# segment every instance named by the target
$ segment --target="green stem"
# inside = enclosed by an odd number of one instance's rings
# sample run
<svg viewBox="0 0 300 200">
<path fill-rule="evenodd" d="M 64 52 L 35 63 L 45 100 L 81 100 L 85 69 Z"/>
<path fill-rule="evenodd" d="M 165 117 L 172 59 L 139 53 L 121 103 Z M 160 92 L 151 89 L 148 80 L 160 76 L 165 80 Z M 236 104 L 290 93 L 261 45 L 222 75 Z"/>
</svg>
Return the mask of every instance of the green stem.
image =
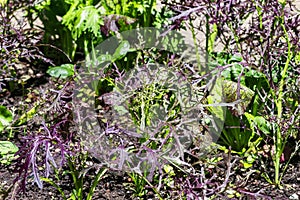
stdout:
<svg viewBox="0 0 300 200">
<path fill-rule="evenodd" d="M 236 33 L 232 26 L 232 24 L 233 23 L 229 22 L 229 26 L 231 31 L 233 34 L 236 44 L 238 48 L 239 53 L 242 55 L 242 50 L 240 42 L 239 37 Z"/>
<path fill-rule="evenodd" d="M 282 75 L 279 86 L 279 91 L 276 106 L 278 110 L 277 115 L 278 118 L 280 119 L 282 116 L 282 107 L 283 93 L 283 89 L 287 72 L 289 64 L 292 58 L 291 47 L 288 34 L 286 30 L 283 22 L 281 25 L 285 34 L 286 39 L 288 47 L 288 56 L 286 61 L 285 64 L 284 68 L 282 72 Z"/>
<path fill-rule="evenodd" d="M 90 59 L 88 47 L 88 41 L 86 38 L 84 41 L 84 50 L 86 59 L 89 64 Z"/>
<path fill-rule="evenodd" d="M 150 3 L 148 8 L 144 15 L 144 24 L 145 22 L 144 26 L 147 27 L 151 26 L 150 25 L 151 15 L 152 17 L 151 12 L 154 5 L 154 0 L 150 0 Z"/>
<path fill-rule="evenodd" d="M 206 42 L 205 46 L 206 44 L 205 48 L 206 52 L 204 53 L 206 53 L 205 62 L 208 63 L 209 53 L 212 53 L 210 52 L 209 51 L 209 42 L 210 32 L 209 21 L 209 17 L 208 15 L 204 16 L 206 17 L 206 30 L 205 35 L 206 41 L 204 42 Z"/>
<path fill-rule="evenodd" d="M 283 102 L 283 89 L 288 68 L 290 62 L 292 58 L 291 45 L 289 40 L 289 36 L 286 30 L 284 22 L 284 15 L 281 19 L 280 23 L 283 30 L 288 47 L 288 54 L 283 71 L 282 72 L 281 79 L 279 85 L 278 96 L 275 101 L 277 110 L 277 117 L 279 121 L 282 118 L 283 108 L 282 106 Z M 275 170 L 275 185 L 280 186 L 279 172 L 280 170 L 280 158 L 285 146 L 285 142 L 283 142 L 283 140 L 280 127 L 278 125 L 276 135 L 275 152 L 276 150 L 275 157 L 275 164 L 274 162 Z"/>
<path fill-rule="evenodd" d="M 252 115 L 255 116 L 257 115 L 257 111 L 259 103 L 258 100 L 259 102 L 259 96 L 257 92 L 256 92 L 254 97 L 253 106 Z M 261 80 L 259 80 L 257 85 L 255 89 L 258 90 L 260 90 L 261 86 Z"/>
<path fill-rule="evenodd" d="M 275 183 L 276 185 L 280 185 L 279 180 L 280 164 L 280 159 L 283 149 L 282 140 L 281 131 L 280 133 L 280 129 L 278 126 L 276 135 L 275 150 L 275 161 L 274 165 L 275 169 Z"/>
</svg>

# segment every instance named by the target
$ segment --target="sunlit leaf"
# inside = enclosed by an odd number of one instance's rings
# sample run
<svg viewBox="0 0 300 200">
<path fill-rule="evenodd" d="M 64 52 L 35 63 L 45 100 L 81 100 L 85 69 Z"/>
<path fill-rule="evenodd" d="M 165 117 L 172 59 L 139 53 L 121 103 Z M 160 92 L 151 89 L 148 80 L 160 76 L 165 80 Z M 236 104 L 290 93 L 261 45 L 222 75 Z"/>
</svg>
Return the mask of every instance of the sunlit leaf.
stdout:
<svg viewBox="0 0 300 200">
<path fill-rule="evenodd" d="M 223 96 L 222 79 L 220 78 L 219 77 L 216 81 L 214 86 L 210 93 L 210 94 L 207 98 L 208 104 L 215 104 L 222 103 L 223 101 Z M 211 106 L 207 108 L 218 118 L 222 120 L 224 120 L 225 115 L 224 110 L 222 106 Z"/>
<path fill-rule="evenodd" d="M 3 131 L 4 127 L 4 126 L 8 126 L 11 121 L 12 121 L 13 117 L 11 112 L 4 106 L 0 106 L 0 132 Z"/>
<path fill-rule="evenodd" d="M 237 103 L 233 112 L 236 115 L 242 115 L 245 111 L 247 107 L 251 102 L 252 99 L 254 95 L 254 93 L 252 90 L 245 86 L 232 81 L 224 80 L 223 81 L 223 89 L 225 100 L 227 103 L 238 101 L 236 100 L 241 100 L 241 102 Z M 238 92 L 240 93 L 240 97 L 238 99 Z"/>
<path fill-rule="evenodd" d="M 79 8 L 76 9 L 76 5 L 74 3 L 73 7 L 75 8 L 69 10 L 63 18 L 62 23 L 67 26 L 72 33 L 72 37 L 76 40 L 84 33 L 92 33 L 95 37 L 100 37 L 100 26 L 103 25 L 103 18 L 101 15 L 100 10 L 97 9 L 93 6 L 87 6 Z"/>
<path fill-rule="evenodd" d="M 28 121 L 33 118 L 36 113 L 39 106 L 39 105 L 38 101 L 29 111 L 20 116 L 21 117 L 17 120 L 16 125 L 18 125 L 18 126 L 23 124 L 27 122 Z"/>
<path fill-rule="evenodd" d="M 266 121 L 264 117 L 260 116 L 256 116 L 254 119 L 254 121 L 260 131 L 261 130 L 263 133 L 268 134 L 269 134 L 271 130 L 271 126 L 268 121 Z"/>
<path fill-rule="evenodd" d="M 0 5 L 5 6 L 7 2 L 7 0 L 0 0 Z"/>
<path fill-rule="evenodd" d="M 244 59 L 242 57 L 237 55 L 233 55 L 228 61 L 228 63 L 236 62 L 240 62 Z"/>
<path fill-rule="evenodd" d="M 53 67 L 47 70 L 47 72 L 50 76 L 58 78 L 58 77 L 63 78 L 63 79 L 74 75 L 74 68 L 73 64 L 64 64 L 60 66 Z"/>
<path fill-rule="evenodd" d="M 113 60 L 116 60 L 122 58 L 128 53 L 130 49 L 130 45 L 129 42 L 125 40 L 126 41 L 122 41 L 115 51 L 115 52 L 112 57 L 113 57 Z"/>
<path fill-rule="evenodd" d="M 12 154 L 17 152 L 18 151 L 18 147 L 14 144 L 12 142 L 6 141 L 0 141 L 0 155 Z"/>
<path fill-rule="evenodd" d="M 109 54 L 103 54 L 97 57 L 97 62 L 98 60 L 99 64 L 101 64 L 105 62 L 110 62 L 112 60 L 112 56 Z"/>
</svg>

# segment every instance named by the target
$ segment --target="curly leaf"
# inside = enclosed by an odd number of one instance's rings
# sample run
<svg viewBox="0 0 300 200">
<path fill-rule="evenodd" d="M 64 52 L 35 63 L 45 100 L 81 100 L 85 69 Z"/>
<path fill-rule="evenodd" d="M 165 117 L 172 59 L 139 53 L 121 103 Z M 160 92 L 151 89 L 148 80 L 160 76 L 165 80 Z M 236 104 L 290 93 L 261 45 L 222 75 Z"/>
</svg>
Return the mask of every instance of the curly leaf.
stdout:
<svg viewBox="0 0 300 200">
<path fill-rule="evenodd" d="M 243 101 L 239 103 L 236 106 L 235 111 L 236 111 L 238 115 L 242 115 L 245 111 L 247 107 L 251 102 L 252 99 L 254 95 L 254 93 L 252 90 L 245 86 L 237 83 L 232 81 L 226 80 L 224 80 L 223 83 L 223 90 L 226 102 L 233 102 L 239 100 L 239 99 Z M 237 95 L 238 91 L 240 94 L 240 98 L 238 99 Z M 238 87 L 239 85 L 239 89 Z"/>
</svg>

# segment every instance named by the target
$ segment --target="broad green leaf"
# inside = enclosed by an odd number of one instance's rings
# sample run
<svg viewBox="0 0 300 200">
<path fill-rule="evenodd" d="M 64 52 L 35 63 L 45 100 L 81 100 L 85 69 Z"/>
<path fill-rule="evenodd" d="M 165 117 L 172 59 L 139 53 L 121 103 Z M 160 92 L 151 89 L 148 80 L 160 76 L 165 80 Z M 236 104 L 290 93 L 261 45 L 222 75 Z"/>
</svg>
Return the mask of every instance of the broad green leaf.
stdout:
<svg viewBox="0 0 300 200">
<path fill-rule="evenodd" d="M 246 117 L 250 127 L 252 133 L 250 138 L 249 139 L 250 142 L 252 139 L 256 134 L 254 124 L 255 126 L 254 121 L 255 118 L 252 114 L 245 112 L 244 115 Z"/>
<path fill-rule="evenodd" d="M 266 121 L 264 117 L 260 116 L 256 116 L 254 119 L 255 124 L 257 125 L 258 129 L 262 131 L 263 133 L 268 134 L 270 133 L 271 127 L 268 121 Z"/>
<path fill-rule="evenodd" d="M 62 64 L 64 65 L 53 67 L 48 69 L 47 72 L 50 76 L 58 78 L 59 77 L 64 79 L 66 78 L 74 75 L 74 68 L 73 64 Z"/>
<path fill-rule="evenodd" d="M 254 90 L 261 90 L 259 89 L 264 88 L 264 90 L 268 91 L 270 87 L 267 79 L 265 75 L 265 74 L 262 73 L 256 70 L 252 70 L 252 69 L 245 73 L 245 82 L 248 87 Z"/>
<path fill-rule="evenodd" d="M 246 117 L 250 125 L 250 127 L 253 133 L 255 134 L 254 126 L 255 126 L 264 133 L 267 134 L 269 134 L 271 129 L 271 126 L 269 122 L 265 120 L 265 118 L 261 116 L 254 116 L 251 114 L 246 112 L 246 113 L 243 114 L 246 116 Z"/>
<path fill-rule="evenodd" d="M 124 42 L 123 40 L 117 48 L 115 52 L 112 57 L 113 57 L 113 61 L 123 58 L 130 50 L 130 46 L 129 42 L 125 40 Z"/>
<path fill-rule="evenodd" d="M 239 64 L 236 64 L 228 68 L 223 71 L 222 72 L 222 77 L 224 77 L 224 79 L 231 81 L 238 81 L 239 77 L 241 74 L 243 70 L 243 66 Z M 245 85 L 244 75 L 240 78 L 240 82 Z"/>
<path fill-rule="evenodd" d="M 3 131 L 4 127 L 4 126 L 8 126 L 11 121 L 12 121 L 13 117 L 11 112 L 4 106 L 0 106 L 0 132 Z"/>
<path fill-rule="evenodd" d="M 252 78 L 262 78 L 266 76 L 262 73 L 256 70 L 251 70 L 253 69 L 250 70 L 244 75 Z"/>
<path fill-rule="evenodd" d="M 224 70 L 224 72 L 223 70 L 221 74 L 222 76 L 223 77 L 225 78 L 223 79 L 230 80 L 231 80 L 231 71 L 229 70 Z"/>
<path fill-rule="evenodd" d="M 111 62 L 112 60 L 112 56 L 109 54 L 103 54 L 97 57 L 97 62 L 98 60 L 99 64 L 101 64 L 105 62 Z"/>
<path fill-rule="evenodd" d="M 228 61 L 228 63 L 236 62 L 240 62 L 244 59 L 242 57 L 237 55 L 233 55 Z"/>
<path fill-rule="evenodd" d="M 17 152 L 18 151 L 18 147 L 14 144 L 8 141 L 0 141 L 0 155 L 13 154 Z"/>
</svg>

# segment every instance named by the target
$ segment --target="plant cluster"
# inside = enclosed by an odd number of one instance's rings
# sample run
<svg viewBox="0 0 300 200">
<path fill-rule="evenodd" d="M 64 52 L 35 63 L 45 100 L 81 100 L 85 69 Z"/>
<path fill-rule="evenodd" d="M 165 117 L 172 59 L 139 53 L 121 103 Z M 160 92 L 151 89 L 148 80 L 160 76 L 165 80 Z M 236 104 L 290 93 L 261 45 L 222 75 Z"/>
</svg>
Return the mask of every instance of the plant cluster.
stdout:
<svg viewBox="0 0 300 200">
<path fill-rule="evenodd" d="M 256 198 L 272 198 L 259 192 L 247 190 L 248 178 L 254 174 L 280 189 L 284 188 L 283 178 L 300 146 L 299 140 L 300 108 L 299 102 L 300 44 L 299 32 L 300 22 L 299 12 L 289 0 L 267 1 L 263 0 L 217 1 L 206 0 L 184 1 L 163 1 L 160 9 L 154 0 L 141 1 L 113 0 L 106 1 L 94 0 L 49 0 L 34 2 L 22 1 L 18 4 L 9 0 L 0 2 L 0 13 L 2 17 L 0 23 L 0 70 L 3 75 L 2 80 L 19 76 L 15 67 L 18 62 L 48 61 L 47 56 L 56 63 L 47 69 L 49 89 L 41 87 L 35 98 L 34 92 L 22 93 L 29 109 L 17 115 L 12 107 L 0 106 L 0 163 L 16 166 L 17 176 L 14 183 L 24 190 L 29 181 L 35 183 L 42 189 L 45 182 L 58 190 L 63 199 L 92 199 L 98 184 L 107 172 L 125 171 L 130 181 L 123 186 L 133 191 L 133 198 L 147 198 L 151 192 L 158 199 L 193 199 L 238 198 L 245 196 Z M 185 39 L 172 31 L 183 29 L 191 33 L 195 49 L 184 48 Z M 25 18 L 31 26 L 27 29 L 15 13 L 21 7 L 26 9 Z M 69 177 L 73 184 L 70 193 L 66 192 L 60 182 L 63 177 Z M 199 33 L 205 36 L 204 48 L 200 49 L 203 42 L 199 40 Z M 191 50 L 192 57 L 184 58 L 183 54 Z M 36 25 L 36 19 L 41 20 L 42 28 Z M 18 147 L 12 143 L 11 139 L 17 139 Z M 205 54 L 203 63 L 200 55 L 202 50 Z M 245 177 L 245 181 L 238 180 L 241 174 Z M 166 28 L 161 30 L 143 27 Z M 259 164 L 262 171 L 256 169 Z M 22 134 L 15 130 L 23 130 Z M 86 62 L 76 62 L 82 59 Z M 1 135 L 8 132 L 8 136 Z"/>
<path fill-rule="evenodd" d="M 0 63 L 1 77 L 2 83 L 5 77 L 8 81 L 19 76 L 18 69 L 18 64 L 26 62 L 32 62 L 39 59 L 50 62 L 43 55 L 43 54 L 38 47 L 38 43 L 41 38 L 41 32 L 37 30 L 27 28 L 25 18 L 22 18 L 22 12 L 28 5 L 32 5 L 34 1 L 19 1 L 18 3 L 11 1 L 6 1 L 0 5 L 0 13 L 1 17 L 0 26 L 0 42 L 0 54 L 1 58 Z"/>
<path fill-rule="evenodd" d="M 97 0 L 85 1 L 81 0 L 63 1 L 64 0 L 57 1 L 52 0 L 48 1 L 42 1 L 28 8 L 28 16 L 32 27 L 36 27 L 34 23 L 37 19 L 41 20 L 44 33 L 43 39 L 44 53 L 49 56 L 60 60 L 59 65 L 68 62 L 73 62 L 81 59 L 88 55 L 92 48 L 107 38 L 115 33 L 132 29 L 137 27 L 152 26 L 155 24 L 163 23 L 167 20 L 163 18 L 166 12 L 158 12 L 156 8 L 156 2 L 152 0 L 146 1 L 129 1 L 125 0 L 115 1 L 101 1 Z"/>
<path fill-rule="evenodd" d="M 232 98 L 238 98 L 243 99 L 243 87 L 246 87 L 254 92 L 249 100 L 253 99 L 249 105 L 243 105 L 245 112 L 240 113 L 237 117 L 232 116 L 229 111 L 225 124 L 228 128 L 224 129 L 221 142 L 232 147 L 239 152 L 249 155 L 245 148 L 256 147 L 260 144 L 266 144 L 274 147 L 271 157 L 274 163 L 275 171 L 275 175 L 271 181 L 267 176 L 267 180 L 279 185 L 283 172 L 280 177 L 280 171 L 285 171 L 285 168 L 280 162 L 290 160 L 290 155 L 284 155 L 285 145 L 291 138 L 295 139 L 299 138 L 299 98 L 297 97 L 299 92 L 299 47 L 299 14 L 291 1 L 195 1 L 191 4 L 187 3 L 184 7 L 182 6 L 180 18 L 184 19 L 189 15 L 191 20 L 195 17 L 191 15 L 190 10 L 197 8 L 198 14 L 194 13 L 207 24 L 206 30 L 200 29 L 198 31 L 204 31 L 209 39 L 214 38 L 214 41 L 208 40 L 206 44 L 206 49 L 210 54 L 211 59 L 216 61 L 215 67 L 225 66 L 233 62 L 231 55 L 239 55 L 238 63 L 226 69 L 221 68 L 222 76 L 225 80 L 235 81 L 237 84 L 234 89 L 230 89 L 234 94 Z M 216 54 L 210 51 L 214 46 L 215 40 L 220 40 L 224 47 L 225 54 Z M 191 26 L 193 30 L 198 28 L 197 24 Z M 292 150 L 298 151 L 298 144 Z M 173 8 L 178 10 L 178 5 L 173 5 Z M 229 128 L 234 126 L 239 128 Z"/>
</svg>

